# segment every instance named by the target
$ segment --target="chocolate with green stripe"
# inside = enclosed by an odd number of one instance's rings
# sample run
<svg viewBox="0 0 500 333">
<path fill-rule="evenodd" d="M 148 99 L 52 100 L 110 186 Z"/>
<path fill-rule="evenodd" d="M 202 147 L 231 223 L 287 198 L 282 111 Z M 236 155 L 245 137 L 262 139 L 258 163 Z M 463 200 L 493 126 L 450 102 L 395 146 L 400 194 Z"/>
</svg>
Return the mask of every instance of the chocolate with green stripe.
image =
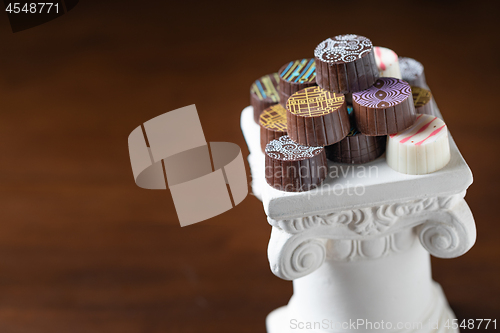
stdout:
<svg viewBox="0 0 500 333">
<path fill-rule="evenodd" d="M 256 123 L 259 123 L 259 117 L 262 112 L 267 108 L 278 103 L 279 102 L 278 87 L 279 78 L 278 73 L 272 73 L 264 76 L 255 81 L 252 85 L 250 89 L 250 96 L 251 104 L 254 109 L 254 119 Z"/>
<path fill-rule="evenodd" d="M 312 86 L 316 86 L 316 65 L 314 59 L 308 58 L 295 60 L 283 65 L 279 71 L 279 88 L 280 104 L 284 107 L 286 107 L 286 103 L 289 97 L 294 93 L 305 88 Z"/>
</svg>

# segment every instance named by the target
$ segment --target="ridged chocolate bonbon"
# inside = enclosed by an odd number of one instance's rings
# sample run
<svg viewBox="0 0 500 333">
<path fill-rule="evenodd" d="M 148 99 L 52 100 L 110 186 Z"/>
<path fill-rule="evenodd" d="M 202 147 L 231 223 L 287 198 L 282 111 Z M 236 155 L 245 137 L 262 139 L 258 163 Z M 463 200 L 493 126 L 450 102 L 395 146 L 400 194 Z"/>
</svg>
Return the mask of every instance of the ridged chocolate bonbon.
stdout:
<svg viewBox="0 0 500 333">
<path fill-rule="evenodd" d="M 366 135 L 373 136 L 377 136 L 393 134 L 412 126 L 416 119 L 416 114 L 410 85 L 406 82 L 402 80 L 394 78 L 383 77 L 378 79 L 373 86 L 368 89 L 359 92 L 353 93 L 353 106 L 355 115 L 356 125 L 359 131 Z"/>
<path fill-rule="evenodd" d="M 251 86 L 250 91 L 250 96 L 251 104 L 254 110 L 254 119 L 256 123 L 259 123 L 259 117 L 263 110 L 269 107 L 278 103 L 279 101 L 278 86 L 279 88 L 279 78 L 278 73 L 272 73 L 264 76 L 255 81 Z"/>
<path fill-rule="evenodd" d="M 324 146 L 333 144 L 341 140 L 346 137 L 350 130 L 350 125 L 345 98 L 343 94 L 333 93 L 316 86 L 304 89 L 292 95 L 288 100 L 286 105 L 287 113 L 287 132 L 292 140 L 302 145 L 313 146 Z"/>
<path fill-rule="evenodd" d="M 316 80 L 319 86 L 327 90 L 338 93 L 350 93 L 363 90 L 373 85 L 379 75 L 374 56 L 372 43 L 368 38 L 353 34 L 348 34 L 329 38 L 319 44 L 316 48 L 314 52 L 316 63 Z"/>
<path fill-rule="evenodd" d="M 423 87 L 427 86 L 424 72 L 424 68 L 422 64 L 416 60 L 411 58 L 405 57 L 399 57 L 399 62 L 402 79 L 408 82 L 412 86 Z"/>
<path fill-rule="evenodd" d="M 430 91 L 426 89 L 420 87 L 412 86 L 412 94 L 416 113 L 421 114 L 435 115 L 434 113 L 433 106 L 431 101 L 432 99 L 432 95 Z"/>
<path fill-rule="evenodd" d="M 265 175 L 267 183 L 274 188 L 282 191 L 291 192 L 299 192 L 311 190 L 318 186 L 326 178 L 327 172 L 327 163 L 324 148 L 299 145 L 287 136 L 283 136 L 278 139 L 272 141 L 266 146 L 265 153 Z"/>
<path fill-rule="evenodd" d="M 316 67 L 314 59 L 302 59 L 298 60 L 292 61 L 282 66 L 279 71 L 279 90 L 280 104 L 284 107 L 286 107 L 286 103 L 289 97 L 294 93 L 305 88 L 312 86 L 316 86 Z"/>
<path fill-rule="evenodd" d="M 279 103 L 266 109 L 261 113 L 259 122 L 260 126 L 261 144 L 261 148 L 264 153 L 267 144 L 271 141 L 287 134 L 286 115 L 286 109 L 282 106 Z"/>
<path fill-rule="evenodd" d="M 326 157 L 330 160 L 334 162 L 352 164 L 360 164 L 369 162 L 376 159 L 384 153 L 386 146 L 386 140 L 387 136 L 367 136 L 358 131 L 355 127 L 353 127 L 346 138 L 335 144 L 325 147 Z"/>
</svg>

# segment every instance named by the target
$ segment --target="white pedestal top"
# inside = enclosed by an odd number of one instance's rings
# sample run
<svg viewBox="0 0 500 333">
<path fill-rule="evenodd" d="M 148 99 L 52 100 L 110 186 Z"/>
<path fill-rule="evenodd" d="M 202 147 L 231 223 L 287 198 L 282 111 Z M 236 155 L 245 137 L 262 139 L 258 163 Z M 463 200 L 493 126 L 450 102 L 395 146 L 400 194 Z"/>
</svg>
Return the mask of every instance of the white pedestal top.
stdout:
<svg viewBox="0 0 500 333">
<path fill-rule="evenodd" d="M 328 162 L 329 174 L 321 186 L 314 190 L 306 192 L 286 192 L 277 190 L 268 185 L 264 177 L 265 166 L 264 155 L 260 147 L 260 126 L 253 120 L 253 108 L 249 106 L 243 110 L 241 117 L 241 127 L 250 151 L 249 162 L 252 168 L 253 186 L 254 194 L 262 200 L 266 214 L 271 219 L 280 220 L 327 213 L 370 206 L 387 204 L 431 197 L 448 196 L 465 191 L 472 182 L 472 173 L 459 151 L 450 134 L 450 146 L 451 158 L 449 163 L 442 169 L 428 175 L 408 175 L 399 173 L 390 168 L 386 163 L 385 154 L 370 163 L 359 165 L 352 165 Z M 438 106 L 433 102 L 436 111 Z"/>
</svg>

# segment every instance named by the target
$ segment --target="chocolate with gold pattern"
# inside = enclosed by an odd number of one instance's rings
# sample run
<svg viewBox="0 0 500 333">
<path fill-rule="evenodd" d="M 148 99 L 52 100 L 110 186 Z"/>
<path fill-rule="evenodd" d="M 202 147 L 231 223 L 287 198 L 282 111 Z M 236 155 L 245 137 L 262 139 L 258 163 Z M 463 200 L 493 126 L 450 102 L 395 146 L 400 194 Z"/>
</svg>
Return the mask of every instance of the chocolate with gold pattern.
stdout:
<svg viewBox="0 0 500 333">
<path fill-rule="evenodd" d="M 261 144 L 261 148 L 264 153 L 267 144 L 271 141 L 287 134 L 286 115 L 286 109 L 282 106 L 279 103 L 266 109 L 261 113 L 259 122 L 260 126 Z"/>
<path fill-rule="evenodd" d="M 414 104 L 416 113 L 421 114 L 427 114 L 435 116 L 432 103 L 432 95 L 430 91 L 421 87 L 411 86 Z"/>
<path fill-rule="evenodd" d="M 253 83 L 250 89 L 250 96 L 251 104 L 254 110 L 254 119 L 256 123 L 259 123 L 259 117 L 263 110 L 279 102 L 279 93 L 278 95 L 279 77 L 277 72 L 272 74 L 266 75 L 260 78 Z"/>
<path fill-rule="evenodd" d="M 272 141 L 266 146 L 265 153 L 265 175 L 267 183 L 274 188 L 282 191 L 291 192 L 298 192 L 311 190 L 319 185 L 326 177 L 328 169 L 325 152 L 323 147 L 314 147 L 301 145 L 293 141 L 286 135 Z"/>
<path fill-rule="evenodd" d="M 341 93 L 353 93 L 367 88 L 374 84 L 379 75 L 374 55 L 372 42 L 368 38 L 353 34 L 340 35 L 327 39 L 319 44 L 316 48 L 314 52 L 316 64 L 316 80 L 319 86 L 332 92 Z"/>
<path fill-rule="evenodd" d="M 287 132 L 292 140 L 302 145 L 313 146 L 328 146 L 341 140 L 349 134 L 350 125 L 346 101 L 343 94 L 335 93 L 330 92 L 316 86 L 303 89 L 293 94 L 288 100 L 286 105 L 287 113 Z"/>
<path fill-rule="evenodd" d="M 405 81 L 394 78 L 384 77 L 378 79 L 373 86 L 365 90 L 359 92 L 353 93 L 353 106 L 355 115 L 356 125 L 359 131 L 368 136 L 377 136 L 393 134 L 412 126 L 416 119 L 416 114 L 410 85 Z"/>
<path fill-rule="evenodd" d="M 298 60 L 292 61 L 281 67 L 278 73 L 280 78 L 279 83 L 279 88 L 280 104 L 284 107 L 286 107 L 286 103 L 289 97 L 294 93 L 305 88 L 312 86 L 316 86 L 316 67 L 314 59 L 302 59 Z"/>
</svg>

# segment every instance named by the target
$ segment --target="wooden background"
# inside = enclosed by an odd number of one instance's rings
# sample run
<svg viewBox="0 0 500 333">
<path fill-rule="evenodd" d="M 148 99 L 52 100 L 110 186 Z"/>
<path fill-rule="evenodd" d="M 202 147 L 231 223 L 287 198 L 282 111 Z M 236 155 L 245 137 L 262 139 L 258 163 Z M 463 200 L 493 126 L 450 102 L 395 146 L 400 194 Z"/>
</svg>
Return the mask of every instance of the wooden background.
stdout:
<svg viewBox="0 0 500 333">
<path fill-rule="evenodd" d="M 163 113 L 195 102 L 208 140 L 235 142 L 248 154 L 239 126 L 240 111 L 249 104 L 249 86 L 255 79 L 296 58 L 312 56 L 313 48 L 325 38 L 344 33 L 364 34 L 377 45 L 389 47 L 401 55 L 416 58 L 424 64 L 428 82 L 454 138 L 476 177 L 466 198 L 474 214 L 478 231 L 477 245 L 464 256 L 451 260 L 433 259 L 433 276 L 442 286 L 459 319 L 500 318 L 500 253 L 498 207 L 500 124 L 498 102 L 498 25 L 494 2 L 468 1 L 332 1 L 244 2 L 180 1 L 83 1 L 68 14 L 39 27 L 13 34 L 3 13 L 0 18 L 0 333 L 28 332 L 46 333 L 115 332 L 265 332 L 265 315 L 275 308 L 287 303 L 292 291 L 291 283 L 276 278 L 269 269 L 266 252 L 270 231 L 260 202 L 252 195 L 236 208 L 220 216 L 192 226 L 180 228 L 169 191 L 145 191 L 134 185 L 128 154 L 127 136 L 137 125 Z"/>
</svg>

